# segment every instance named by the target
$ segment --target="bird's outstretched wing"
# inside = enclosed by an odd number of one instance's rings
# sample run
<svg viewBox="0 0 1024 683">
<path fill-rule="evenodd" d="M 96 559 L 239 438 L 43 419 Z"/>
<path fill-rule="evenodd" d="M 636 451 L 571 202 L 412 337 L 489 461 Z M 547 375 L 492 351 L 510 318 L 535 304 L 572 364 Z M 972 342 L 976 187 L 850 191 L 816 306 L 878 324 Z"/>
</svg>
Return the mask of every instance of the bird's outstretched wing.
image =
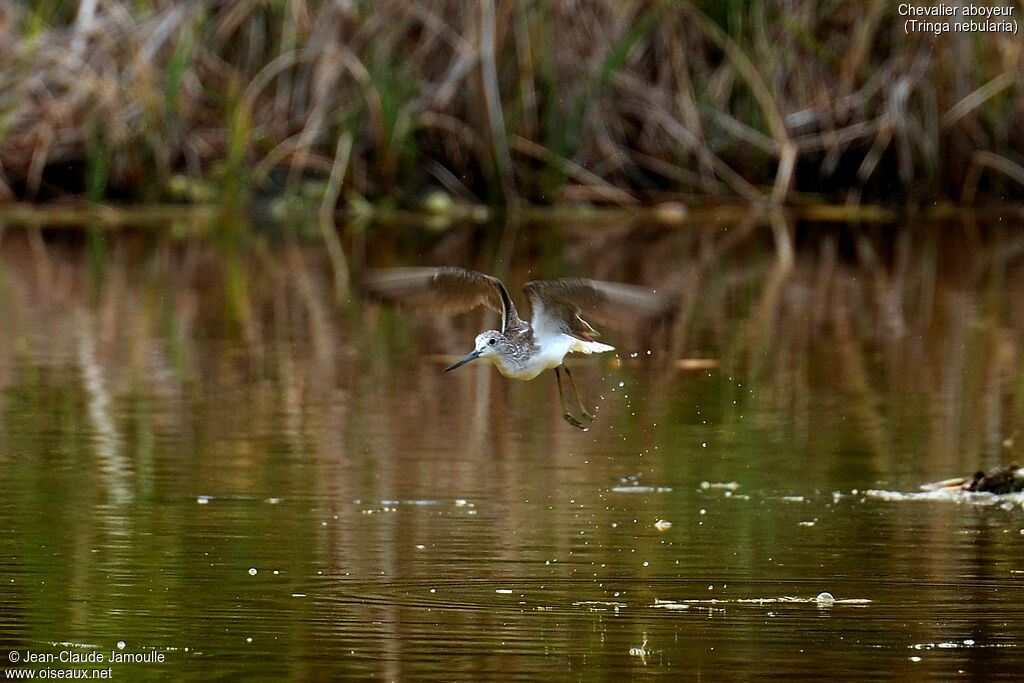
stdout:
<svg viewBox="0 0 1024 683">
<path fill-rule="evenodd" d="M 506 331 L 510 325 L 520 325 L 520 319 L 504 285 L 495 277 L 471 270 L 452 267 L 412 267 L 368 270 L 363 279 L 364 291 L 369 297 L 388 302 L 412 312 L 434 315 L 457 314 L 484 305 L 502 314 L 502 331 Z"/>
<path fill-rule="evenodd" d="M 532 281 L 526 284 L 524 290 L 532 308 L 532 324 L 537 334 L 543 336 L 556 332 L 563 332 L 584 340 L 592 340 L 599 335 L 582 316 L 609 327 L 622 329 L 644 324 L 654 324 L 671 316 L 675 311 L 675 302 L 651 289 L 645 287 L 577 278 Z"/>
</svg>

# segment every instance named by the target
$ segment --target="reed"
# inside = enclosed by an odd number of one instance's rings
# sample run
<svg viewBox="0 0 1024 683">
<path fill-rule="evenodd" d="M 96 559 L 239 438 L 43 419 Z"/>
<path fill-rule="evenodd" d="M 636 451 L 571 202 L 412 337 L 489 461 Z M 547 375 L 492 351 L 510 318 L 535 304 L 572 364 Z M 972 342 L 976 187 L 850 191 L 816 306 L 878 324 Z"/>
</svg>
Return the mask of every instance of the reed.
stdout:
<svg viewBox="0 0 1024 683">
<path fill-rule="evenodd" d="M 1020 40 L 1008 33 L 906 34 L 896 3 L 803 0 L 723 3 L 706 0 L 603 0 L 587 3 L 363 0 L 274 3 L 150 2 L 19 3 L 0 0 L 0 201 L 74 198 L 98 200 L 239 199 L 296 192 L 309 179 L 322 183 L 337 205 L 391 196 L 410 207 L 437 190 L 460 200 L 510 205 L 581 200 L 625 206 L 673 199 L 795 204 L 824 201 L 930 204 L 938 197 L 969 203 L 1024 196 L 1020 170 L 1024 165 Z M 344 168 L 336 168 L 339 140 L 349 140 Z"/>
</svg>

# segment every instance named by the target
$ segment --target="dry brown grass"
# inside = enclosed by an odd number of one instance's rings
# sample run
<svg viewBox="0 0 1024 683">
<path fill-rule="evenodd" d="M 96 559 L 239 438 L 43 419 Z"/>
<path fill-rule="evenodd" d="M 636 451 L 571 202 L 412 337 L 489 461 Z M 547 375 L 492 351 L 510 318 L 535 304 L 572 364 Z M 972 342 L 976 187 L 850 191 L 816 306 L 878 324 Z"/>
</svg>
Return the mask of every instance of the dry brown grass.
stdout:
<svg viewBox="0 0 1024 683">
<path fill-rule="evenodd" d="M 143 12 L 124 0 L 84 1 L 75 12 L 45 1 L 34 13 L 18 2 L 0 0 L 0 200 L 35 200 L 66 196 L 159 200 L 178 195 L 193 199 L 294 191 L 308 179 L 330 180 L 328 199 L 393 196 L 412 204 L 434 188 L 465 200 L 511 204 L 579 198 L 624 205 L 676 197 L 794 204 L 825 197 L 850 203 L 884 200 L 922 204 L 944 197 L 973 201 L 1021 197 L 1024 178 L 1020 39 L 1008 33 L 905 34 L 894 2 L 801 1 L 727 4 L 682 1 L 524 2 L 401 1 L 184 3 L 155 1 Z"/>
</svg>

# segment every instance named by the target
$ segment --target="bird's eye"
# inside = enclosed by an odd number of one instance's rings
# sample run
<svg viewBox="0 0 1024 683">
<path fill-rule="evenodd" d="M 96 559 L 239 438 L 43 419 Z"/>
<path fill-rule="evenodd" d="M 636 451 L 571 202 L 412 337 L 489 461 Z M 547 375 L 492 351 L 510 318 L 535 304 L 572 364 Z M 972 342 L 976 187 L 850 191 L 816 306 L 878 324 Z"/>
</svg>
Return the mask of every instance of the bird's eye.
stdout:
<svg viewBox="0 0 1024 683">
<path fill-rule="evenodd" d="M 495 345 L 497 340 L 494 338 L 490 338 L 487 344 L 492 346 Z"/>
</svg>

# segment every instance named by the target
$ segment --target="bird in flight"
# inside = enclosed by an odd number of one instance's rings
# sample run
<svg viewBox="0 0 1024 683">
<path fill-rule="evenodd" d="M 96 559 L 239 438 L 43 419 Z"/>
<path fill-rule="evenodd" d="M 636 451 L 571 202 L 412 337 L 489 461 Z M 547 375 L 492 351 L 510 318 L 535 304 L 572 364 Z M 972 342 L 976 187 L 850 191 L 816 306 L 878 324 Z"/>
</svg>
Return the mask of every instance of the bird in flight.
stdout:
<svg viewBox="0 0 1024 683">
<path fill-rule="evenodd" d="M 592 421 L 594 417 L 585 407 L 569 368 L 563 364 L 564 357 L 571 352 L 590 354 L 612 351 L 615 347 L 594 340 L 599 334 L 580 315 L 584 314 L 606 324 L 632 324 L 665 316 L 671 309 L 665 299 L 652 290 L 643 287 L 578 278 L 531 281 L 523 288 L 532 311 L 532 321 L 522 320 L 503 282 L 495 277 L 475 271 L 452 267 L 418 267 L 371 270 L 363 280 L 368 294 L 410 309 L 436 314 L 455 314 L 483 305 L 501 314 L 501 330 L 486 330 L 476 336 L 473 350 L 461 360 L 444 369 L 447 373 L 475 360 L 492 362 L 505 377 L 529 381 L 546 370 L 553 369 L 556 377 L 563 417 L 572 426 L 585 430 L 584 424 L 567 407 L 561 377 L 563 369 L 572 387 L 581 418 Z"/>
</svg>

